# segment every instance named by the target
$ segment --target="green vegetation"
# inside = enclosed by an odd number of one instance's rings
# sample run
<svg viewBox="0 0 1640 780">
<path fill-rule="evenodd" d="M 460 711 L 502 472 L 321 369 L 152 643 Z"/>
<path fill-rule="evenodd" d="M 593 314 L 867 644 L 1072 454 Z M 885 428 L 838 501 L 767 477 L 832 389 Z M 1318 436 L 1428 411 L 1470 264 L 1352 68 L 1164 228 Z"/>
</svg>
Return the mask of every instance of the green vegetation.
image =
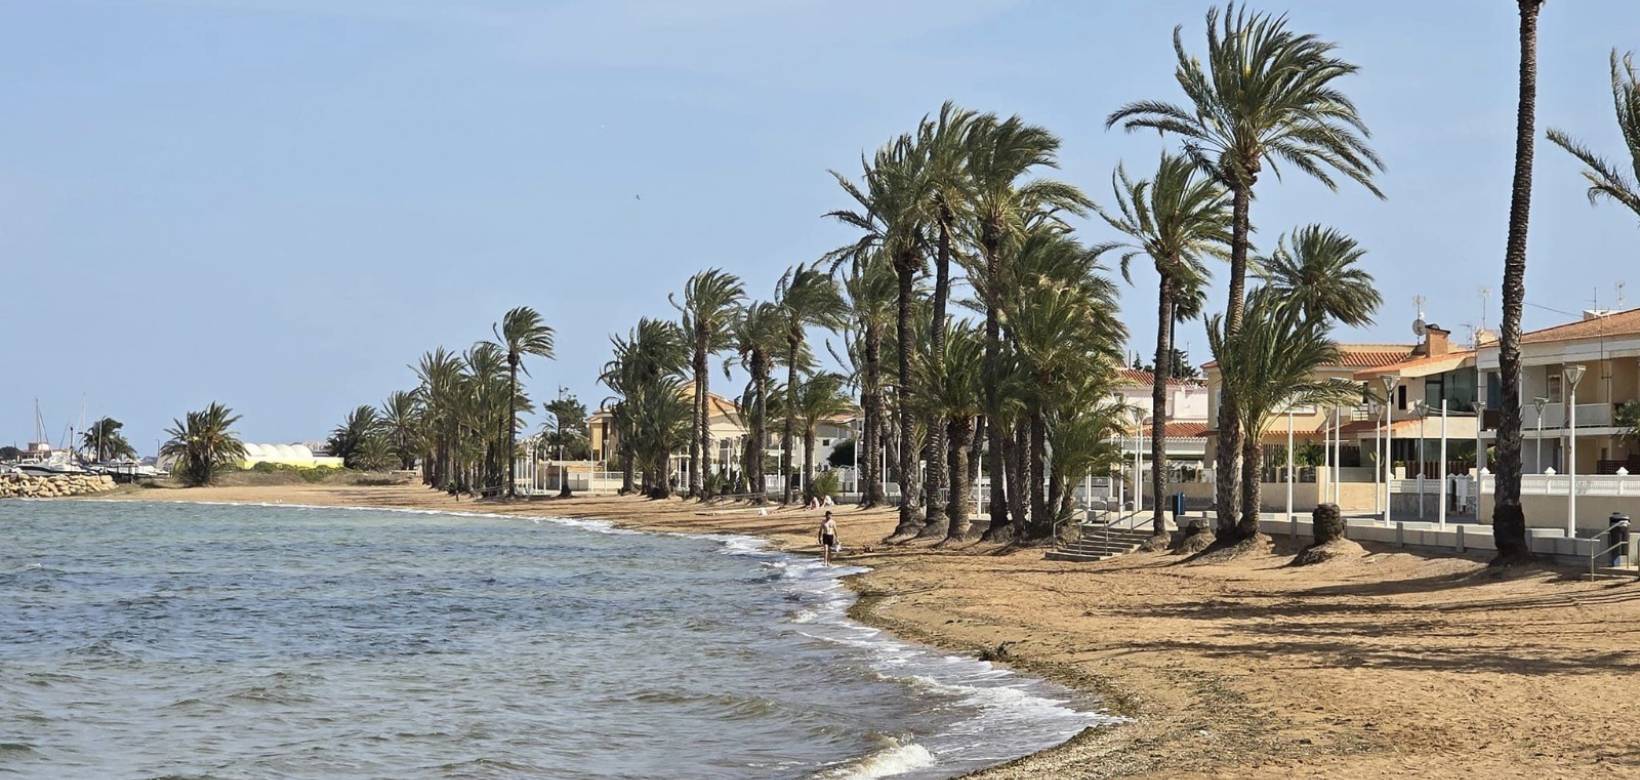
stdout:
<svg viewBox="0 0 1640 780">
<path fill-rule="evenodd" d="M 104 417 L 94 422 L 81 436 L 81 449 L 92 453 L 93 461 L 102 462 L 123 458 L 135 458 L 136 451 L 120 431 L 123 427 L 123 423 L 110 417 Z"/>
<path fill-rule="evenodd" d="M 203 410 L 188 412 L 183 419 L 175 420 L 166 433 L 171 437 L 160 449 L 160 456 L 171 460 L 171 471 L 185 486 L 200 486 L 210 484 L 218 474 L 238 467 L 245 457 L 245 448 L 231 428 L 240 418 L 223 405 L 213 402 Z"/>
</svg>

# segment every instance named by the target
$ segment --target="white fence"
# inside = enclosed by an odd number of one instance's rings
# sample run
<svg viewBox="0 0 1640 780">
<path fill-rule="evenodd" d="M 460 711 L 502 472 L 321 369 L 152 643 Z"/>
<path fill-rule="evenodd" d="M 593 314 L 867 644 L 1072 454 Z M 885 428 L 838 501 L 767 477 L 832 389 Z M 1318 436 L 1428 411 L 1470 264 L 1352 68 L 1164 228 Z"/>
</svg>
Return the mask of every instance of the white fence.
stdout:
<svg viewBox="0 0 1640 780">
<path fill-rule="evenodd" d="M 1576 491 L 1578 496 L 1612 497 L 1629 497 L 1640 498 L 1640 476 L 1628 475 L 1581 475 L 1576 475 Z M 1571 491 L 1572 475 L 1522 475 L 1521 495 L 1554 496 L 1567 496 Z M 1481 484 L 1481 491 L 1486 494 L 1494 493 L 1496 477 L 1492 475 L 1484 475 Z"/>
</svg>

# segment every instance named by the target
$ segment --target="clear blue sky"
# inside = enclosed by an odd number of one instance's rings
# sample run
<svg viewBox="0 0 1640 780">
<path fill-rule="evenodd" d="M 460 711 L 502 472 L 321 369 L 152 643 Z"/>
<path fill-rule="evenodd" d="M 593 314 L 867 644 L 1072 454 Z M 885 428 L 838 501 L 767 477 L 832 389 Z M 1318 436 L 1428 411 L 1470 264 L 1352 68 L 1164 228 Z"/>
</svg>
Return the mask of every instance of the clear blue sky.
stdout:
<svg viewBox="0 0 1640 780">
<path fill-rule="evenodd" d="M 3 0 L 0 12 L 0 282 L 5 308 L 0 443 L 28 440 L 38 396 L 54 442 L 81 414 L 122 418 L 145 454 L 173 416 L 217 399 L 240 411 L 248 441 L 320 438 L 352 407 L 414 384 L 408 364 L 430 346 L 466 347 L 511 305 L 534 305 L 558 328 L 558 360 L 530 365 L 538 399 L 564 384 L 595 406 L 605 393 L 594 383 L 611 335 L 643 316 L 671 316 L 665 297 L 697 269 L 717 265 L 743 275 L 754 294 L 766 297 L 783 269 L 846 242 L 849 232 L 819 216 L 845 202 L 825 170 L 857 171 L 859 157 L 949 98 L 976 109 L 1021 114 L 1064 137 L 1063 177 L 1108 200 L 1110 172 L 1119 160 L 1145 173 L 1165 142 L 1103 129 L 1105 114 L 1131 98 L 1178 98 L 1169 33 L 1182 22 L 1191 50 L 1203 49 L 1203 0 L 1110 2 L 731 0 L 687 4 L 652 0 Z M 1387 302 L 1376 327 L 1347 339 L 1409 340 L 1414 294 L 1429 297 L 1429 316 L 1463 338 L 1481 315 L 1479 288 L 1489 286 L 1496 325 L 1514 128 L 1517 56 L 1515 3 L 1504 0 L 1309 4 L 1290 0 L 1256 6 L 1291 11 L 1294 27 L 1333 39 L 1364 72 L 1347 82 L 1387 163 L 1384 203 L 1348 186 L 1337 196 L 1300 177 L 1262 181 L 1253 215 L 1263 241 L 1301 222 L 1329 222 L 1362 240 Z M 1589 207 L 1570 157 L 1540 140 L 1530 250 L 1529 301 L 1574 311 L 1634 272 L 1640 225 L 1613 206 Z M 1619 150 L 1608 90 L 1607 51 L 1640 47 L 1640 8 L 1631 0 L 1562 0 L 1546 4 L 1541 23 L 1540 127 L 1562 126 L 1609 155 Z M 1143 270 L 1123 295 L 1136 346 L 1153 339 L 1154 275 Z M 1198 363 L 1208 358 L 1199 324 L 1180 336 Z M 1563 316 L 1532 307 L 1526 326 L 1550 325 Z M 1110 238 L 1101 225 L 1087 225 L 1087 241 Z"/>
</svg>

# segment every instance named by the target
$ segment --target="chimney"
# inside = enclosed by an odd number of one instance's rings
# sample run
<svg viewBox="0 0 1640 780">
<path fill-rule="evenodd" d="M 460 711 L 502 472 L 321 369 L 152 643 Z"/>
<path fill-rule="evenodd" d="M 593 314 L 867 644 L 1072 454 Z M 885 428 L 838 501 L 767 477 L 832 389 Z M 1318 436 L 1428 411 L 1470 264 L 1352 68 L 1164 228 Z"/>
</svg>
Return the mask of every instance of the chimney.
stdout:
<svg viewBox="0 0 1640 780">
<path fill-rule="evenodd" d="M 1450 340 L 1450 331 L 1441 328 L 1434 324 L 1428 324 L 1425 329 L 1425 342 L 1422 346 L 1424 354 L 1431 357 L 1447 354 L 1452 351 Z"/>
</svg>

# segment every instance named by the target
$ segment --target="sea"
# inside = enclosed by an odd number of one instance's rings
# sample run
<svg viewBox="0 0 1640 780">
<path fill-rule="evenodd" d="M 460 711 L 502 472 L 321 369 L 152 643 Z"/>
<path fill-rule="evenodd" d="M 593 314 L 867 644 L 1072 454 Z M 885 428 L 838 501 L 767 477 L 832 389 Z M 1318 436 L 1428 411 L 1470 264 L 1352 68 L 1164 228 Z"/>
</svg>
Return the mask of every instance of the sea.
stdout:
<svg viewBox="0 0 1640 780">
<path fill-rule="evenodd" d="M 939 778 L 955 776 L 1055 745 L 1091 726 L 1113 722 L 1090 697 L 988 663 L 902 640 L 847 618 L 854 596 L 840 579 L 859 570 L 768 549 L 756 538 L 639 533 L 595 521 L 425 511 L 115 502 L 0 500 L 0 778 Z"/>
</svg>

